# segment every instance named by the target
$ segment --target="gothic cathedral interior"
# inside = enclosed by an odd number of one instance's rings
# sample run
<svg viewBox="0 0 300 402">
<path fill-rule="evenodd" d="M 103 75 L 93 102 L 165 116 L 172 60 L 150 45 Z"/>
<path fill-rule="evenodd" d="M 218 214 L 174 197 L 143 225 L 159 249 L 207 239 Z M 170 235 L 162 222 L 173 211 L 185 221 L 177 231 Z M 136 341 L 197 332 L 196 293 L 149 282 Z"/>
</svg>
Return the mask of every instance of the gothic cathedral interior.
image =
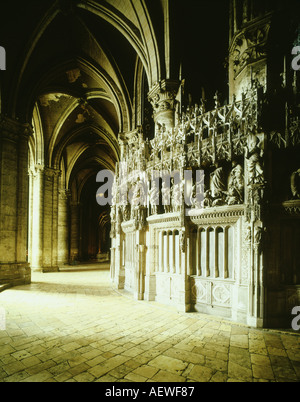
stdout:
<svg viewBox="0 0 300 402">
<path fill-rule="evenodd" d="M 130 292 L 135 299 L 168 304 L 184 312 L 198 312 L 218 316 L 255 327 L 269 328 L 290 326 L 291 310 L 300 303 L 300 47 L 300 1 L 271 0 L 56 0 L 19 2 L 17 13 L 14 0 L 5 5 L 5 13 L 1 13 L 0 134 L 0 284 L 16 285 L 30 283 L 32 270 L 47 272 L 59 271 L 60 267 L 80 261 L 110 261 L 110 278 L 115 287 Z M 108 177 L 102 180 L 98 172 L 104 172 Z M 109 173 L 114 180 L 109 188 Z"/>
</svg>

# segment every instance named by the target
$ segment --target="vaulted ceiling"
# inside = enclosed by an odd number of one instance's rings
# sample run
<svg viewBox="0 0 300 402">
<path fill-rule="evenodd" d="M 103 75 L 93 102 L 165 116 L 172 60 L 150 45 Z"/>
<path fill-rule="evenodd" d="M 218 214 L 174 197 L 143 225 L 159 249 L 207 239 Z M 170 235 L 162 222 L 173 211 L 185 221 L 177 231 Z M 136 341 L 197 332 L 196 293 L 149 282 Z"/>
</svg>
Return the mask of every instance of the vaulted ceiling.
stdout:
<svg viewBox="0 0 300 402">
<path fill-rule="evenodd" d="M 1 113 L 6 114 L 23 122 L 33 122 L 34 134 L 30 144 L 33 163 L 61 169 L 64 187 L 71 188 L 73 182 L 85 180 L 98 168 L 113 169 L 119 156 L 117 137 L 120 132 L 130 131 L 142 122 L 143 104 L 147 89 L 163 78 L 178 78 L 181 64 L 183 74 L 187 75 L 193 83 L 190 87 L 198 90 L 204 87 L 211 89 L 206 76 L 208 69 L 213 72 L 224 68 L 207 57 L 219 57 L 222 61 L 225 51 L 215 46 L 221 27 L 226 31 L 227 17 L 223 16 L 224 0 L 213 2 L 219 7 L 213 7 L 208 0 L 189 0 L 187 4 L 179 0 L 56 0 L 29 0 L 25 2 L 12 1 L 5 5 L 5 12 L 1 12 L 1 45 L 7 49 L 7 67 L 1 88 Z M 212 89 L 216 90 L 224 80 L 216 77 Z M 209 15 L 212 22 L 211 26 L 205 22 Z M 205 34 L 211 37 L 205 41 Z"/>
<path fill-rule="evenodd" d="M 118 134 L 132 130 L 144 124 L 153 112 L 147 100 L 147 93 L 156 83 L 164 79 L 178 80 L 181 74 L 186 80 L 186 95 L 191 94 L 197 102 L 200 98 L 204 88 L 208 97 L 225 84 L 223 63 L 227 48 L 226 38 L 228 27 L 227 0 L 30 0 L 24 1 L 12 0 L 0 5 L 0 46 L 5 47 L 7 56 L 6 71 L 0 71 L 0 114 L 33 126 L 33 133 L 29 140 L 30 170 L 48 167 L 60 171 L 59 188 L 71 194 L 71 202 L 81 204 L 85 214 L 82 218 L 84 222 L 85 253 L 96 253 L 101 234 L 109 232 L 109 209 L 97 205 L 95 196 L 97 188 L 96 175 L 100 169 L 114 170 L 119 158 Z"/>
</svg>

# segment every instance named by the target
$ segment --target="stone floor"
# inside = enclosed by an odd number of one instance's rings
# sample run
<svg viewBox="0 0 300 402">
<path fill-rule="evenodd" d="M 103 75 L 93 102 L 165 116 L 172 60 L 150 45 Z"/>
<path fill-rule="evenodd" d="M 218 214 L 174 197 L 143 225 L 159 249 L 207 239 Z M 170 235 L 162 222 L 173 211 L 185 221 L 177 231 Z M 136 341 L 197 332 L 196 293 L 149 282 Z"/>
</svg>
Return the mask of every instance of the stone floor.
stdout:
<svg viewBox="0 0 300 402">
<path fill-rule="evenodd" d="M 32 284 L 5 290 L 0 293 L 0 305 L 6 316 L 6 330 L 0 330 L 0 382 L 7 382 L 125 382 L 213 382 L 240 381 L 244 382 L 263 381 L 298 382 L 300 378 L 300 334 L 276 331 L 254 329 L 196 313 L 183 314 L 162 305 L 133 300 L 130 295 L 114 291 L 110 284 L 107 265 L 102 265 L 100 270 L 90 265 L 89 270 L 76 267 L 57 273 L 32 273 Z"/>
</svg>

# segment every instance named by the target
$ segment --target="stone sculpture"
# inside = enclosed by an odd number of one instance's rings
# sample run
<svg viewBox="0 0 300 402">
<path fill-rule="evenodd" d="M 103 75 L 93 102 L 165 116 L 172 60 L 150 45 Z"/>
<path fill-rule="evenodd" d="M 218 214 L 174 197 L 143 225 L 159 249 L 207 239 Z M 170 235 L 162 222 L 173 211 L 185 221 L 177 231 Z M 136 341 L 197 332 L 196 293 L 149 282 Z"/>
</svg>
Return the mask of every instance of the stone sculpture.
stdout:
<svg viewBox="0 0 300 402">
<path fill-rule="evenodd" d="M 158 213 L 159 197 L 159 190 L 155 184 L 149 191 L 149 195 L 151 210 L 151 214 L 155 215 L 156 214 Z"/>
<path fill-rule="evenodd" d="M 243 170 L 240 164 L 239 164 L 235 161 L 233 161 L 232 165 L 233 167 L 229 176 L 228 185 L 228 189 L 227 193 L 226 202 L 229 205 L 242 204 L 243 202 L 244 194 L 244 179 Z"/>
<path fill-rule="evenodd" d="M 293 199 L 300 199 L 300 167 L 299 169 L 293 172 L 291 176 L 291 190 Z"/>
<path fill-rule="evenodd" d="M 224 203 L 224 198 L 226 189 L 225 184 L 224 172 L 223 167 L 219 166 L 217 162 L 216 164 L 216 168 L 212 174 L 210 175 L 212 176 L 211 181 L 211 186 L 213 201 L 212 206 L 221 205 L 225 204 Z"/>
<path fill-rule="evenodd" d="M 256 134 L 251 133 L 247 140 L 247 145 L 245 148 L 245 156 L 247 160 L 248 174 L 248 180 L 249 178 L 248 184 L 263 184 L 263 169 L 261 165 L 261 159 L 263 152 L 259 145 L 259 139 Z"/>
</svg>

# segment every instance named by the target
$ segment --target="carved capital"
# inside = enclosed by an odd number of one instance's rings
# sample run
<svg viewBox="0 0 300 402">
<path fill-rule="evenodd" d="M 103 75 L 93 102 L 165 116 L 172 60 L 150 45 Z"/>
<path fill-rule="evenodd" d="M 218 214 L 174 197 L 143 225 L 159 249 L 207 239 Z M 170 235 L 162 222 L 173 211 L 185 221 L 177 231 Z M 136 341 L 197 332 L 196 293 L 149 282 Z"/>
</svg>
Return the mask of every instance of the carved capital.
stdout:
<svg viewBox="0 0 300 402">
<path fill-rule="evenodd" d="M 71 194 L 70 190 L 64 189 L 60 189 L 58 193 L 59 193 L 59 199 L 62 200 L 66 201 L 70 198 Z"/>
<path fill-rule="evenodd" d="M 282 203 L 284 209 L 286 213 L 290 214 L 288 215 L 300 216 L 300 199 L 296 199 L 298 200 L 292 200 L 286 201 Z"/>
<path fill-rule="evenodd" d="M 51 167 L 45 167 L 44 169 L 44 173 L 45 177 L 49 180 L 52 178 L 55 178 L 60 176 L 61 172 L 59 169 L 49 168 Z"/>
<path fill-rule="evenodd" d="M 2 138 L 15 142 L 22 140 L 28 141 L 29 138 L 32 134 L 33 130 L 30 124 L 20 123 L 18 120 L 12 119 L 6 116 L 0 115 L 0 138 Z"/>
<path fill-rule="evenodd" d="M 35 164 L 35 165 L 30 167 L 28 171 L 28 173 L 34 180 L 38 179 L 43 172 L 44 170 L 44 165 L 40 164 Z"/>
<path fill-rule="evenodd" d="M 179 81 L 169 80 L 163 80 L 156 84 L 151 89 L 148 94 L 148 98 L 153 108 L 154 114 L 154 119 L 155 123 L 163 124 L 167 127 L 174 127 L 174 115 L 176 103 L 176 97 L 180 83 Z"/>
</svg>

